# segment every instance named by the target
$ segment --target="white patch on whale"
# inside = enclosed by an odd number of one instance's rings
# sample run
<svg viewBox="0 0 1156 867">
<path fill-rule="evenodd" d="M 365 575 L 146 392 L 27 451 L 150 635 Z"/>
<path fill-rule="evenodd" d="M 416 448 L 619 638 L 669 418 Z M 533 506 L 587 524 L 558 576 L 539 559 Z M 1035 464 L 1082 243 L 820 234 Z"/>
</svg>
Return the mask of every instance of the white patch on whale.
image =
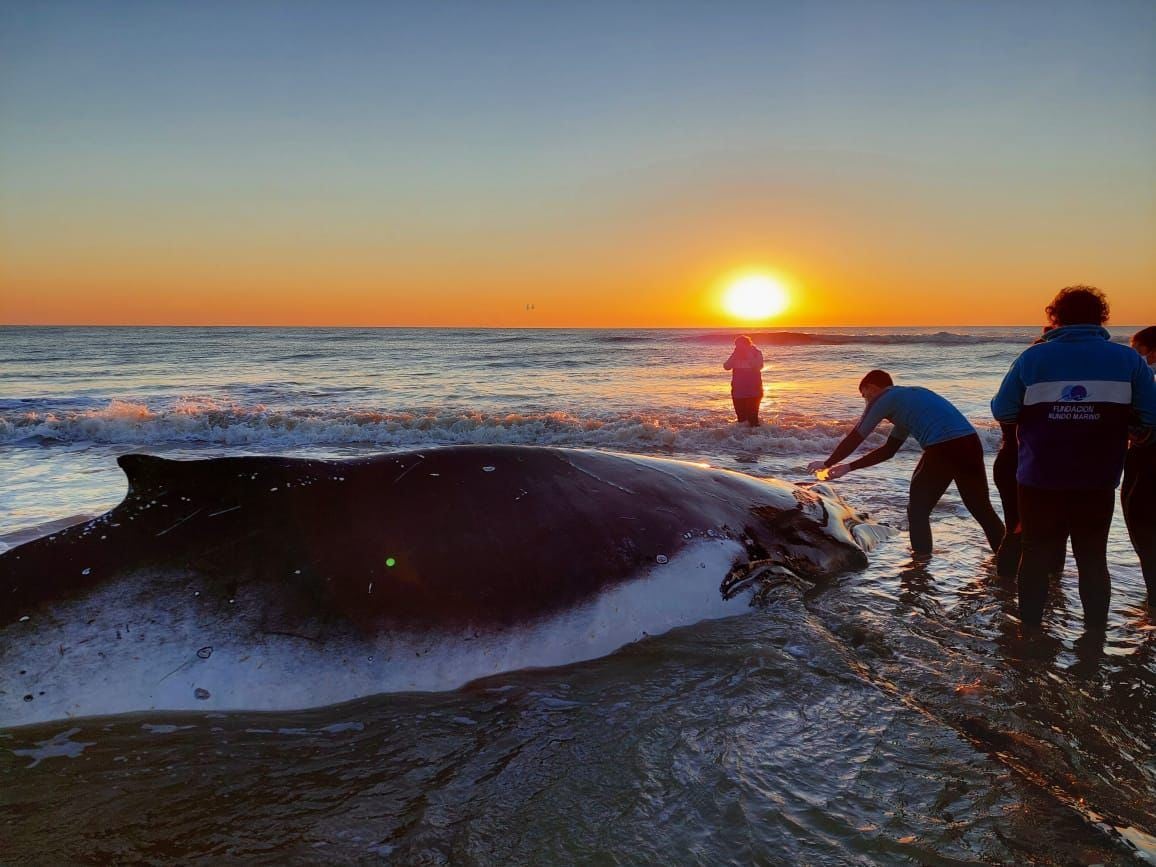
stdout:
<svg viewBox="0 0 1156 867">
<path fill-rule="evenodd" d="M 71 737 L 81 732 L 81 728 L 72 728 L 51 738 L 37 743 L 35 749 L 17 749 L 11 750 L 13 755 L 32 758 L 32 762 L 26 767 L 31 768 L 35 767 L 45 760 L 53 758 L 78 758 L 87 746 L 92 746 L 96 742 L 72 742 Z"/>
<path fill-rule="evenodd" d="M 73 717 L 153 710 L 284 710 L 323 706 L 379 693 L 450 690 L 485 676 L 524 668 L 557 666 L 602 657 L 636 640 L 681 626 L 741 613 L 749 606 L 747 593 L 724 601 L 718 586 L 733 564 L 747 558 L 742 544 L 725 538 L 703 538 L 629 582 L 613 587 L 581 606 L 531 623 L 496 630 L 386 634 L 365 638 L 349 632 L 317 638 L 265 632 L 261 624 L 268 600 L 241 590 L 234 604 L 214 604 L 206 592 L 197 597 L 187 591 L 201 582 L 197 576 L 135 575 L 60 604 L 33 623 L 11 625 L 5 670 L 25 672 L 0 689 L 0 725 L 15 726 Z"/>
</svg>

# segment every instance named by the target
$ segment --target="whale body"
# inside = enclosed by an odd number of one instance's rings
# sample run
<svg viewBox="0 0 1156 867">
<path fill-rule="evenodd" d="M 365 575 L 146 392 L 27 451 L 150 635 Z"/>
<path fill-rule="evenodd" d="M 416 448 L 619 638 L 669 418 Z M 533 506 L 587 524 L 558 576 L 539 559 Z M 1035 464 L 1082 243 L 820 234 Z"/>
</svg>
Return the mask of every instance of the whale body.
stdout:
<svg viewBox="0 0 1156 867">
<path fill-rule="evenodd" d="M 245 457 L 176 461 L 139 454 L 119 458 L 130 484 L 125 499 L 108 513 L 0 553 L 0 726 L 145 710 L 271 710 L 315 707 L 384 692 L 454 689 L 483 676 L 519 668 L 559 665 L 602 656 L 630 642 L 679 626 L 739 613 L 768 581 L 797 577 L 812 582 L 867 566 L 866 551 L 891 532 L 850 509 L 827 486 L 806 487 L 680 461 L 592 451 L 510 446 L 465 446 L 345 460 Z"/>
</svg>

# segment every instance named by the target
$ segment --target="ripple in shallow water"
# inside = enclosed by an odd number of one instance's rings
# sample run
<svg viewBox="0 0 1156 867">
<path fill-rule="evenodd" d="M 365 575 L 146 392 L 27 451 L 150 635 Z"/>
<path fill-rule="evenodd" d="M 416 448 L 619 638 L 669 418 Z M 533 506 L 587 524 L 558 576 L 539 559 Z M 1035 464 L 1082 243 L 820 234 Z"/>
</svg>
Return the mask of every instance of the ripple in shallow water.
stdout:
<svg viewBox="0 0 1156 867">
<path fill-rule="evenodd" d="M 871 600 L 888 598 L 882 577 L 872 598 L 856 592 L 852 581 L 805 599 L 786 587 L 767 610 L 670 633 L 591 664 L 496 677 L 451 694 L 386 696 L 307 713 L 131 716 L 69 724 L 65 740 L 86 743 L 83 752 L 30 762 L 17 751 L 60 736 L 61 725 L 8 731 L 0 743 L 8 807 L 22 818 L 8 827 L 15 858 L 69 860 L 266 858 L 276 860 L 355 860 L 385 856 L 398 863 L 603 862 L 616 863 L 826 863 L 847 861 L 1125 863 L 1130 849 L 1090 823 L 1096 810 L 1123 817 L 1131 798 L 1136 829 L 1148 834 L 1143 805 L 1153 790 L 1114 737 L 1084 746 L 1084 733 L 1129 731 L 1129 723 L 1110 720 L 1118 702 L 1080 708 L 1077 699 L 1089 681 L 1065 681 L 1052 660 L 1015 661 L 995 626 L 998 603 L 977 595 L 944 615 L 939 604 L 889 596 L 894 612 L 881 622 Z M 1064 736 L 1048 732 L 1061 705 L 1068 716 Z"/>
</svg>

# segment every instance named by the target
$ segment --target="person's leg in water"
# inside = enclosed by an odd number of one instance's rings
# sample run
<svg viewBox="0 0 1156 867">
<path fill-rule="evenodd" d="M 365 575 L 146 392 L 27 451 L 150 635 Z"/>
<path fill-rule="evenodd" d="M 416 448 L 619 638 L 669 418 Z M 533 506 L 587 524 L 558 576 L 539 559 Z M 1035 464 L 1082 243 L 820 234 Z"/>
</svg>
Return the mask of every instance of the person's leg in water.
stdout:
<svg viewBox="0 0 1156 867">
<path fill-rule="evenodd" d="M 1106 626 L 1111 590 L 1106 551 L 1108 536 L 1115 505 L 1115 489 L 1079 491 L 1077 508 L 1071 517 L 1070 528 L 1073 554 L 1077 564 L 1079 577 L 1079 592 L 1084 612 L 1085 628 L 1101 629 Z"/>
<path fill-rule="evenodd" d="M 1137 448 L 1129 448 L 1125 466 L 1123 484 L 1121 490 L 1121 504 L 1130 539 L 1139 559 L 1147 591 L 1147 602 L 1150 608 L 1156 609 L 1156 443 Z"/>
<path fill-rule="evenodd" d="M 912 552 L 917 556 L 929 556 L 934 549 L 930 525 L 930 514 L 952 481 L 952 466 L 945 460 L 940 446 L 934 444 L 925 450 L 911 479 L 907 511 Z"/>
<path fill-rule="evenodd" d="M 998 552 L 1005 536 L 1005 526 L 994 509 L 990 499 L 983 456 L 983 447 L 977 434 L 943 444 L 952 446 L 956 463 L 955 482 L 964 505 L 983 529 L 993 552 Z"/>
<path fill-rule="evenodd" d="M 743 398 L 737 397 L 732 394 L 732 401 L 736 417 L 736 421 L 740 423 L 746 421 L 746 407 L 747 399 Z"/>
<path fill-rule="evenodd" d="M 749 399 L 748 406 L 747 422 L 752 427 L 758 427 L 760 423 L 759 420 L 759 414 L 762 397 L 761 395 Z"/>
<path fill-rule="evenodd" d="M 758 414 L 761 397 L 746 398 L 732 397 L 738 423 L 746 423 L 753 427 L 758 425 Z"/>
<path fill-rule="evenodd" d="M 1018 468 L 1017 425 L 1002 423 L 1001 427 L 1003 438 L 993 465 L 993 479 L 1001 501 L 1005 530 L 996 555 L 996 571 L 1001 578 L 1015 578 L 1021 552 L 1021 535 L 1019 525 L 1018 485 L 1016 477 Z"/>
<path fill-rule="evenodd" d="M 1066 551 L 1069 528 L 1069 504 L 1076 496 L 1073 492 L 1048 490 L 1020 485 L 1018 491 L 1022 552 L 1017 574 L 1018 602 L 1020 617 L 1025 626 L 1038 627 L 1041 623 L 1049 584 L 1052 578 L 1062 573 Z"/>
</svg>

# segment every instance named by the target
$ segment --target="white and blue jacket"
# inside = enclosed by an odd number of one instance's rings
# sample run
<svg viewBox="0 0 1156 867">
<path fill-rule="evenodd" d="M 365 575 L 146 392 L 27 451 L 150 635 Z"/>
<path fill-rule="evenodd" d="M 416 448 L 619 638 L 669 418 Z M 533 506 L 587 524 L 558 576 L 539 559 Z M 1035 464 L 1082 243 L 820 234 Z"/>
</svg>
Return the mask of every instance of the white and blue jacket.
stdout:
<svg viewBox="0 0 1156 867">
<path fill-rule="evenodd" d="M 1109 332 L 1096 325 L 1074 325 L 1057 328 L 1045 334 L 1043 342 L 1026 349 L 1013 363 L 990 406 L 997 421 L 1018 424 L 1018 482 L 1026 486 L 1062 490 L 1115 488 L 1120 482 L 1128 440 L 1129 422 L 1156 428 L 1156 384 L 1144 359 L 1135 350 L 1111 342 Z"/>
</svg>

